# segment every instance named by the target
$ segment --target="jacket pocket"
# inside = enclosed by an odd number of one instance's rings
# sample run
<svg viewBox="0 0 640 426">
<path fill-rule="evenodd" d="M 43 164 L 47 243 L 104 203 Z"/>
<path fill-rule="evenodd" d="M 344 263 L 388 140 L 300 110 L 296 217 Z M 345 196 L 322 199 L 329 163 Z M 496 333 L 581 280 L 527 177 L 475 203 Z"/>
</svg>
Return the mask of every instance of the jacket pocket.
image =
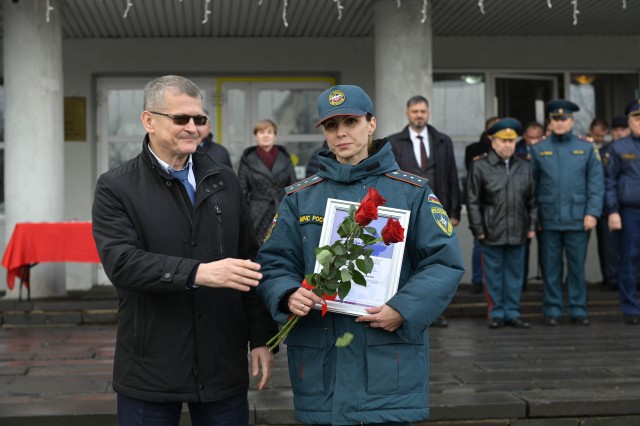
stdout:
<svg viewBox="0 0 640 426">
<path fill-rule="evenodd" d="M 327 375 L 325 372 L 325 358 L 326 354 L 325 350 L 326 330 L 322 328 L 301 327 L 298 325 L 285 340 L 289 365 L 289 372 L 292 389 L 295 395 L 313 396 L 326 394 Z"/>
<path fill-rule="evenodd" d="M 423 338 L 413 342 L 407 342 L 399 338 L 396 334 L 373 328 L 366 328 L 366 335 L 367 340 L 366 357 L 367 390 L 369 394 L 380 394 L 384 395 L 400 393 L 404 394 L 419 392 L 423 389 L 428 379 L 428 365 L 427 346 Z"/>
<path fill-rule="evenodd" d="M 572 194 L 571 214 L 571 218 L 575 220 L 580 220 L 584 218 L 586 207 L 586 196 L 579 194 Z"/>
<path fill-rule="evenodd" d="M 554 200 L 555 200 L 553 195 L 545 195 L 538 197 L 540 219 L 546 221 L 553 220 L 555 215 L 554 214 Z"/>
</svg>

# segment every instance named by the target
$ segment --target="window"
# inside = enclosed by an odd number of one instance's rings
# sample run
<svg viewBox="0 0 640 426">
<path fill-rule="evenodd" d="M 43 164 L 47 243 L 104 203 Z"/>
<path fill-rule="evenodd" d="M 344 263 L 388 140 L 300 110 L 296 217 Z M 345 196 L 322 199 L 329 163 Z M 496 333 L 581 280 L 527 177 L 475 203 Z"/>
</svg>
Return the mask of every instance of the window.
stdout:
<svg viewBox="0 0 640 426">
<path fill-rule="evenodd" d="M 476 73 L 435 73 L 433 80 L 433 98 L 430 102 L 430 114 L 429 123 L 439 131 L 451 137 L 454 143 L 455 157 L 459 176 L 462 177 L 466 175 L 464 159 L 465 149 L 468 144 L 478 141 L 480 134 L 484 131 L 485 119 L 485 79 L 484 74 Z"/>
<path fill-rule="evenodd" d="M 579 135 L 587 135 L 591 121 L 596 117 L 605 119 L 609 124 L 614 117 L 624 115 L 624 109 L 628 103 L 637 97 L 639 84 L 637 73 L 603 74 L 573 73 L 570 77 L 571 82 L 570 89 L 570 99 L 580 106 L 580 111 L 574 114 L 574 134 Z"/>
</svg>

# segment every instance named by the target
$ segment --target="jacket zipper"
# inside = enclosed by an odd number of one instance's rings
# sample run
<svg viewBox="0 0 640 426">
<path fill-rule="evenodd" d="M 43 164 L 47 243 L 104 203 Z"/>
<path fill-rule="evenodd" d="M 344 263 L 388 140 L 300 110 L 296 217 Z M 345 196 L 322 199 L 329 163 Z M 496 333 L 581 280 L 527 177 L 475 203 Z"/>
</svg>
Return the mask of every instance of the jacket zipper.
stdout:
<svg viewBox="0 0 640 426">
<path fill-rule="evenodd" d="M 217 203 L 214 203 L 214 207 L 216 212 L 218 224 L 217 226 L 218 228 L 218 239 L 220 255 L 222 256 L 223 252 L 222 247 L 222 230 L 221 232 L 222 224 L 222 218 L 221 216 L 222 212 L 220 208 Z"/>
</svg>

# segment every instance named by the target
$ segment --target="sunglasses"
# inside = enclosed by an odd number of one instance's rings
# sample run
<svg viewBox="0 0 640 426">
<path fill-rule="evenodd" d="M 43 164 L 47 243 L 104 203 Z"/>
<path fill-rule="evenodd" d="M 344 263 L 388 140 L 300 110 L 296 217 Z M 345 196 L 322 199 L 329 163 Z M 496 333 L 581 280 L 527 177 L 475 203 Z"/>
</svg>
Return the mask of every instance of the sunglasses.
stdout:
<svg viewBox="0 0 640 426">
<path fill-rule="evenodd" d="M 182 115 L 177 115 L 162 113 L 161 112 L 147 111 L 153 114 L 160 115 L 168 117 L 172 119 L 175 125 L 183 126 L 188 124 L 192 118 L 195 125 L 198 126 L 202 126 L 206 124 L 208 120 L 208 117 L 204 115 L 199 115 L 195 116 L 180 114 Z"/>
</svg>

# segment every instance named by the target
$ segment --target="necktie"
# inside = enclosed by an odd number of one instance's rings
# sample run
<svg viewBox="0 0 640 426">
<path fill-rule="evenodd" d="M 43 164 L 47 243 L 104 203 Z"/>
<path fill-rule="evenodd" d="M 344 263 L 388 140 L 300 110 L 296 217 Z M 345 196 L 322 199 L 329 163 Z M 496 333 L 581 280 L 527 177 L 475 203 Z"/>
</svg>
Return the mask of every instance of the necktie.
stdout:
<svg viewBox="0 0 640 426">
<path fill-rule="evenodd" d="M 181 181 L 186 190 L 191 201 L 192 205 L 195 205 L 195 191 L 193 187 L 189 182 L 188 179 L 189 167 L 182 170 L 169 172 L 171 176 Z"/>
<path fill-rule="evenodd" d="M 428 158 L 424 141 L 422 136 L 418 135 L 417 137 L 420 143 L 421 164 L 421 169 L 423 172 L 426 171 L 427 167 Z"/>
</svg>

